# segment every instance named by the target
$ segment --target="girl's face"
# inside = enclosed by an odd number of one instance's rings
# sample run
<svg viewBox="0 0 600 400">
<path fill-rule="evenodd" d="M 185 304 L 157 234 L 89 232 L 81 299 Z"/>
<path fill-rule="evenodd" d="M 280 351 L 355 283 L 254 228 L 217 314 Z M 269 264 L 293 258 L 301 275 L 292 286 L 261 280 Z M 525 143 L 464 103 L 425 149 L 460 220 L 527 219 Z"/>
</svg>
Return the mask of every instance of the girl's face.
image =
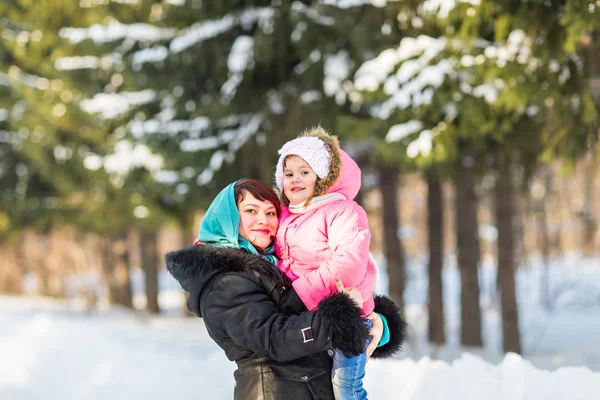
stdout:
<svg viewBox="0 0 600 400">
<path fill-rule="evenodd" d="M 299 205 L 304 203 L 313 196 L 315 187 L 318 177 L 314 171 L 304 159 L 298 156 L 290 156 L 285 159 L 284 169 L 283 190 L 285 195 L 290 202 L 291 205 Z"/>
<path fill-rule="evenodd" d="M 274 239 L 279 223 L 275 206 L 271 203 L 258 200 L 253 195 L 246 191 L 243 200 L 239 201 L 237 205 L 240 215 L 239 235 L 254 245 L 257 249 L 262 251 L 268 247 Z"/>
</svg>

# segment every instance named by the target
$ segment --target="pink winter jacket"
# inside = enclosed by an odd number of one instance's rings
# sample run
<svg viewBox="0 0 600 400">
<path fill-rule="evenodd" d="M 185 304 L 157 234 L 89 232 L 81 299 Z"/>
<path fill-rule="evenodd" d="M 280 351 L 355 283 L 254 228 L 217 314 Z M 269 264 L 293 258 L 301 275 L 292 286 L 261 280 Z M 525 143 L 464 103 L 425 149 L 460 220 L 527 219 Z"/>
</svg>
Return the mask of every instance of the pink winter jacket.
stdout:
<svg viewBox="0 0 600 400">
<path fill-rule="evenodd" d="M 292 214 L 287 207 L 283 207 L 276 239 L 276 251 L 281 260 L 281 268 L 292 281 L 297 293 L 309 310 L 314 310 L 321 300 L 337 292 L 335 277 L 339 276 L 346 288 L 358 288 L 363 298 L 363 314 L 367 315 L 373 311 L 374 306 L 373 293 L 376 275 L 375 267 L 368 255 L 371 236 L 365 210 L 353 200 L 360 188 L 361 178 L 360 168 L 345 152 L 341 151 L 342 161 L 341 175 L 330 189 L 325 193 L 341 193 L 347 200 L 338 200 L 327 203 L 316 209 L 302 214 Z"/>
</svg>

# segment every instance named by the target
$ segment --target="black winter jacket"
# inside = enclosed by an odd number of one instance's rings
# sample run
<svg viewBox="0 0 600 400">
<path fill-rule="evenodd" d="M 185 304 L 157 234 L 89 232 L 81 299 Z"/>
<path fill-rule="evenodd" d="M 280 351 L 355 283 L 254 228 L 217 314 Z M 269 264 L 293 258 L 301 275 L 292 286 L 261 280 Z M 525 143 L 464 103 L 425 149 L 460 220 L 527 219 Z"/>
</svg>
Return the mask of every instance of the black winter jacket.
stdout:
<svg viewBox="0 0 600 400">
<path fill-rule="evenodd" d="M 166 254 L 167 269 L 189 294 L 187 308 L 203 319 L 210 337 L 224 350 L 229 359 L 236 362 L 238 367 L 234 374 L 236 384 L 234 395 L 235 400 L 260 400 L 283 399 L 298 400 L 333 399 L 330 377 L 332 361 L 327 352 L 337 347 L 350 354 L 361 352 L 369 333 L 362 321 L 359 310 L 346 294 L 336 294 L 322 301 L 316 312 L 308 312 L 285 276 L 273 265 L 240 249 L 195 246 Z M 385 313 L 391 328 L 392 339 L 386 348 L 378 349 L 380 356 L 387 356 L 398 350 L 403 339 L 404 323 L 391 300 L 387 300 Z"/>
</svg>

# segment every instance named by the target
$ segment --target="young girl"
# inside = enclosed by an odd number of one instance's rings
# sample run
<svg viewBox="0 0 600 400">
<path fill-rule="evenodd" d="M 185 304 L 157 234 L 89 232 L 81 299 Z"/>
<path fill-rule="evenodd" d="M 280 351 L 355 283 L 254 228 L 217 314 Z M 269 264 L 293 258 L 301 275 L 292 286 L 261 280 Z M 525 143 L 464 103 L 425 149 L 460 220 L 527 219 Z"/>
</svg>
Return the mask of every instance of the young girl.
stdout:
<svg viewBox="0 0 600 400">
<path fill-rule="evenodd" d="M 364 299 L 362 311 L 363 317 L 370 315 L 374 308 L 373 292 L 376 270 L 369 256 L 370 235 L 366 212 L 353 200 L 360 188 L 361 172 L 358 166 L 339 146 L 337 137 L 331 136 L 321 128 L 314 128 L 285 144 L 279 152 L 280 156 L 276 168 L 276 184 L 281 193 L 283 208 L 276 240 L 276 252 L 282 261 L 281 268 L 292 281 L 297 293 L 309 310 L 315 310 L 320 301 L 337 292 L 336 278 L 346 287 L 356 287 Z M 367 393 L 362 384 L 367 358 L 366 354 L 348 358 L 337 348 L 333 355 L 334 359 L 332 379 L 336 400 L 351 399 L 366 399 Z M 365 317 L 365 323 L 369 328 L 372 322 Z M 385 332 L 379 345 L 385 344 Z"/>
</svg>

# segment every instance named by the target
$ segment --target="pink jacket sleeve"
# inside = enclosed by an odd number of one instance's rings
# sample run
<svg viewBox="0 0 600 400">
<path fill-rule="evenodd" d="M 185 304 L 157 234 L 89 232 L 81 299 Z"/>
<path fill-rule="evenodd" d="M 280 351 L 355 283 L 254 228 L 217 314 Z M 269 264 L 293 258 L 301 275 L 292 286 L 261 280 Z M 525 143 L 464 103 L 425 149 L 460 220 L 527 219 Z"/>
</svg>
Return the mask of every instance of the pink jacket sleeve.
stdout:
<svg viewBox="0 0 600 400">
<path fill-rule="evenodd" d="M 337 291 L 335 284 L 335 277 L 339 276 L 346 288 L 357 287 L 363 280 L 367 271 L 367 266 L 369 259 L 369 249 L 371 236 L 366 213 L 355 201 L 340 201 L 331 206 L 326 215 L 328 240 L 332 255 L 331 259 L 324 262 L 315 270 L 308 273 L 294 281 L 293 285 L 297 293 L 309 310 L 314 310 L 320 301 Z"/>
</svg>

